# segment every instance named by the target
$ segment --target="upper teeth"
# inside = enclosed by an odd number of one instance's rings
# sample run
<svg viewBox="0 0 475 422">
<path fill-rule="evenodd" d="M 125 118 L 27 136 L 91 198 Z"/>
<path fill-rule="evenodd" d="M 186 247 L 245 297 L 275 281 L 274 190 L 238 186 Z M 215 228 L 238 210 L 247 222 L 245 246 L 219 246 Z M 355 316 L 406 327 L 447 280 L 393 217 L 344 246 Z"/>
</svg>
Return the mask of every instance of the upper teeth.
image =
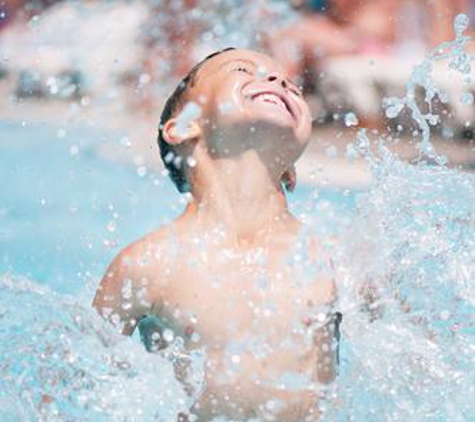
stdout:
<svg viewBox="0 0 475 422">
<path fill-rule="evenodd" d="M 264 94 L 260 94 L 255 97 L 256 100 L 260 100 L 265 102 L 269 102 L 278 105 L 284 109 L 287 110 L 287 108 L 285 104 L 282 99 L 278 96 L 274 94 L 270 93 L 262 93 Z"/>
</svg>

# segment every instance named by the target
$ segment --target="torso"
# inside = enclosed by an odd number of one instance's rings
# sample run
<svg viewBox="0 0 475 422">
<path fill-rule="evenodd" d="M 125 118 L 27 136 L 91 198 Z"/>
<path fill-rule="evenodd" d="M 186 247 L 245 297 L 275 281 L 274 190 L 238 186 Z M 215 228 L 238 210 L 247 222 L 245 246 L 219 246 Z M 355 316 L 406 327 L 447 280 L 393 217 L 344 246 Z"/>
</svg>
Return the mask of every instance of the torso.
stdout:
<svg viewBox="0 0 475 422">
<path fill-rule="evenodd" d="M 146 265 L 153 288 L 154 305 L 152 312 L 158 316 L 159 324 L 149 323 L 138 325 L 149 350 L 154 350 L 153 332 L 160 332 L 162 339 L 156 344 L 156 348 L 164 347 L 163 332 L 166 326 L 184 340 L 185 350 L 206 349 L 206 388 L 195 411 L 200 415 L 218 414 L 226 410 L 228 416 L 243 417 L 262 415 L 271 400 L 279 399 L 286 403 L 295 399 L 298 407 L 308 408 L 316 398 L 309 391 L 315 384 L 314 370 L 316 364 L 315 351 L 310 320 L 315 318 L 321 304 L 328 302 L 331 273 L 328 263 L 318 252 L 313 254 L 314 262 L 306 262 L 308 243 L 299 245 L 298 238 L 306 238 L 301 228 L 296 232 L 274 240 L 271 248 L 259 248 L 238 252 L 213 245 L 211 241 L 204 244 L 194 241 L 193 237 L 172 230 L 167 237 L 158 243 L 150 239 L 150 257 L 154 255 L 157 265 Z M 292 411 L 295 416 L 295 405 Z"/>
</svg>

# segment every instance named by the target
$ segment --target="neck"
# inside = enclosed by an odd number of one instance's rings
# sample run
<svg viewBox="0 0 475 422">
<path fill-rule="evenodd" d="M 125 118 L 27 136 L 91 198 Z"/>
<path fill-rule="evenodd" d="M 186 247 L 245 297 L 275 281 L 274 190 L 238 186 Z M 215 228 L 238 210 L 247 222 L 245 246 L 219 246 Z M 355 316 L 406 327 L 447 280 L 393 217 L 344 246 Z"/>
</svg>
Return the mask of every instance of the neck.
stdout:
<svg viewBox="0 0 475 422">
<path fill-rule="evenodd" d="M 184 215 L 193 219 L 201 228 L 208 229 L 219 226 L 223 227 L 225 239 L 236 247 L 249 247 L 264 243 L 271 233 L 283 227 L 283 223 L 295 218 L 288 212 L 286 197 L 280 184 L 281 171 L 277 169 L 271 170 L 263 164 L 256 152 L 251 150 L 243 153 L 237 157 L 212 159 L 208 156 L 201 157 L 193 172 L 193 201 L 188 206 Z"/>
</svg>

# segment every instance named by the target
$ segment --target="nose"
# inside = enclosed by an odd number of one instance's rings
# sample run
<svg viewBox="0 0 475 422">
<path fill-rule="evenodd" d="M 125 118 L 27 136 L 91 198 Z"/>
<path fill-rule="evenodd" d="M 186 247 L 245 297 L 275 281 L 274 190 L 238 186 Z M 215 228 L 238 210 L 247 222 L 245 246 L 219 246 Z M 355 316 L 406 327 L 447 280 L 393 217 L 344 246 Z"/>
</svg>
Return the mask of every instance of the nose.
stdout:
<svg viewBox="0 0 475 422">
<path fill-rule="evenodd" d="M 267 74 L 266 80 L 269 82 L 275 82 L 278 84 L 280 84 L 285 90 L 288 86 L 288 83 L 286 77 L 285 77 L 281 74 L 277 72 L 273 72 L 268 75 Z"/>
</svg>

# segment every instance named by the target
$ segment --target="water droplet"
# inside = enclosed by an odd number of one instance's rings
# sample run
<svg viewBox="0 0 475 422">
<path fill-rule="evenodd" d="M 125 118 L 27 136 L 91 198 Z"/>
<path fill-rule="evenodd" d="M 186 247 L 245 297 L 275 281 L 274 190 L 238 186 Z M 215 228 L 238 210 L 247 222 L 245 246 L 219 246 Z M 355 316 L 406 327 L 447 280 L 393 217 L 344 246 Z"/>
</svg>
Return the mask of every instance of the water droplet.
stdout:
<svg viewBox="0 0 475 422">
<path fill-rule="evenodd" d="M 441 312 L 440 317 L 443 320 L 448 320 L 451 316 L 451 315 L 450 311 L 446 310 L 445 310 Z"/>
<path fill-rule="evenodd" d="M 257 70 L 257 77 L 260 79 L 264 79 L 266 77 L 267 73 L 267 69 L 263 66 L 259 66 Z"/>
<path fill-rule="evenodd" d="M 316 319 L 320 322 L 324 322 L 326 319 L 326 315 L 323 313 L 321 312 L 317 314 Z"/>
<path fill-rule="evenodd" d="M 130 148 L 131 146 L 131 142 L 129 138 L 125 136 L 121 138 L 119 142 L 120 142 L 120 144 L 127 148 Z"/>
<path fill-rule="evenodd" d="M 401 111 L 403 107 L 403 104 L 397 104 L 392 106 L 391 106 L 386 109 L 385 113 L 388 119 L 389 118 L 396 118 L 399 114 Z"/>
<path fill-rule="evenodd" d="M 460 101 L 462 104 L 469 105 L 473 104 L 474 100 L 474 98 L 473 94 L 469 92 L 465 92 L 460 95 Z"/>
<path fill-rule="evenodd" d="M 176 156 L 173 160 L 173 164 L 176 168 L 180 168 L 181 166 L 182 161 L 182 157 L 180 156 Z"/>
<path fill-rule="evenodd" d="M 359 121 L 357 117 L 354 112 L 350 112 L 346 114 L 345 113 L 344 119 L 345 125 L 348 127 L 354 126 L 358 125 Z"/>
<path fill-rule="evenodd" d="M 110 232 L 114 232 L 116 228 L 115 223 L 113 221 L 109 221 L 107 225 L 107 230 Z"/>
<path fill-rule="evenodd" d="M 201 116 L 202 112 L 200 106 L 194 102 L 188 102 L 184 107 L 180 114 L 178 116 L 176 120 L 176 134 L 179 136 L 185 136 L 189 126 L 192 121 L 197 119 Z"/>
<path fill-rule="evenodd" d="M 72 145 L 69 150 L 70 155 L 73 156 L 77 155 L 77 154 L 79 151 L 79 147 L 76 145 Z"/>
<path fill-rule="evenodd" d="M 130 279 L 126 278 L 125 280 L 124 278 L 123 285 L 121 291 L 122 297 L 125 299 L 130 299 L 132 296 L 132 282 Z"/>
<path fill-rule="evenodd" d="M 165 341 L 169 343 L 173 341 L 175 336 L 173 331 L 172 330 L 167 328 L 163 332 L 163 337 Z"/>
<path fill-rule="evenodd" d="M 460 35 L 468 28 L 470 21 L 469 17 L 465 14 L 461 13 L 456 16 L 454 20 L 454 29 L 457 35 Z"/>
<path fill-rule="evenodd" d="M 57 130 L 56 135 L 57 133 L 57 138 L 62 139 L 66 137 L 67 133 L 65 129 L 61 128 Z"/>
<path fill-rule="evenodd" d="M 232 363 L 235 364 L 239 364 L 241 361 L 241 357 L 238 355 L 233 355 L 231 358 Z"/>
<path fill-rule="evenodd" d="M 164 158 L 165 163 L 167 163 L 167 164 L 172 162 L 175 155 L 172 151 L 171 151 L 167 152 L 167 153 Z"/>
<path fill-rule="evenodd" d="M 139 83 L 142 85 L 148 84 L 151 80 L 151 76 L 147 73 L 142 73 L 139 78 Z"/>
<path fill-rule="evenodd" d="M 188 158 L 187 156 L 186 162 L 189 167 L 195 167 L 197 163 L 195 158 L 190 156 Z"/>
</svg>

